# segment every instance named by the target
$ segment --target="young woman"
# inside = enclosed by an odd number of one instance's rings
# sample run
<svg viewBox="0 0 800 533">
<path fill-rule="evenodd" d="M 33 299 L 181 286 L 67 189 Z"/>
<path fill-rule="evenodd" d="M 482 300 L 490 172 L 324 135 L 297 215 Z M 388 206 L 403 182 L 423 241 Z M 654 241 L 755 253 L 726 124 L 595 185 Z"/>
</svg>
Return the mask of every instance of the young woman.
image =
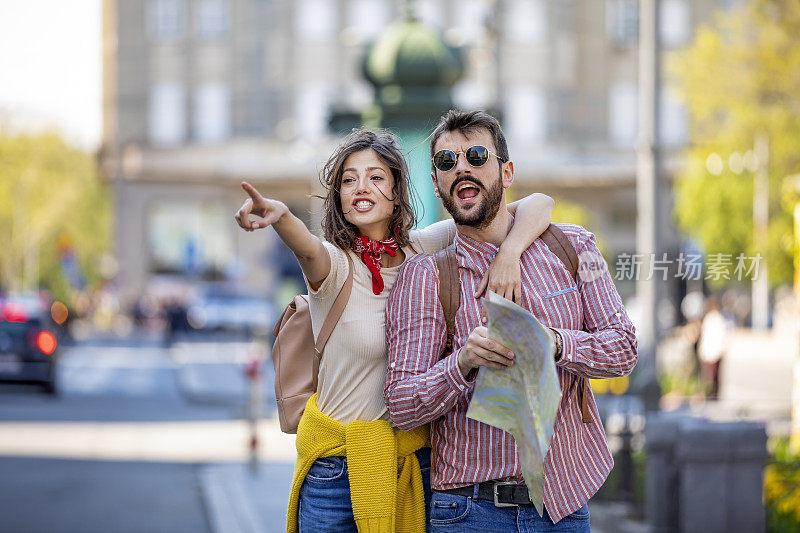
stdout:
<svg viewBox="0 0 800 533">
<path fill-rule="evenodd" d="M 359 129 L 348 136 L 324 166 L 320 178 L 327 190 L 323 223 L 324 241 L 316 237 L 278 200 L 264 198 L 246 182 L 241 184 L 249 196 L 234 218 L 247 232 L 271 226 L 297 257 L 308 285 L 312 327 L 315 337 L 353 265 L 353 286 L 349 301 L 328 342 L 319 369 L 317 394 L 309 400 L 298 428 L 297 441 L 298 454 L 286 525 L 288 531 L 356 531 L 357 527 L 371 531 L 424 530 L 429 488 L 430 461 L 427 426 L 410 432 L 394 431 L 383 398 L 387 358 L 384 313 L 387 297 L 403 262 L 414 253 L 434 253 L 452 243 L 456 230 L 453 221 L 438 222 L 422 230 L 412 230 L 415 220 L 410 198 L 408 167 L 393 135 Z M 547 195 L 535 194 L 508 206 L 517 219 L 481 285 L 514 300 L 520 297 L 519 255 L 549 226 L 553 202 Z"/>
</svg>

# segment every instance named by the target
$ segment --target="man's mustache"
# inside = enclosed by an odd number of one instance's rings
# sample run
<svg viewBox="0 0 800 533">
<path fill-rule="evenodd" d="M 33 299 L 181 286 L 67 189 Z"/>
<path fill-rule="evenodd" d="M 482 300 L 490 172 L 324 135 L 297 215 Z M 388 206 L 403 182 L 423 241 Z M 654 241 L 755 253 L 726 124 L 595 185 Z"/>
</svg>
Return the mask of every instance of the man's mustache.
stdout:
<svg viewBox="0 0 800 533">
<path fill-rule="evenodd" d="M 484 189 L 483 188 L 482 184 L 474 178 L 468 176 L 463 176 L 456 179 L 451 186 L 450 195 L 454 194 L 456 189 L 461 183 L 465 182 L 469 182 L 473 184 L 480 190 Z"/>
</svg>

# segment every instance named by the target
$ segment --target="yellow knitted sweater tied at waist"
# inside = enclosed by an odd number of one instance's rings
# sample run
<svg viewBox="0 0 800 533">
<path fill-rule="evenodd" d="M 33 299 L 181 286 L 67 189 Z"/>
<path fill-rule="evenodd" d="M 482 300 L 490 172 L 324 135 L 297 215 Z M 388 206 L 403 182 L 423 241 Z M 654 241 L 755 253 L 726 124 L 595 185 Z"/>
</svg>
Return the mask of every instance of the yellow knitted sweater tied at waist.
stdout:
<svg viewBox="0 0 800 533">
<path fill-rule="evenodd" d="M 415 452 L 429 443 L 429 432 L 427 424 L 408 432 L 394 430 L 389 422 L 381 420 L 368 422 L 354 421 L 346 424 L 333 420 L 317 409 L 315 393 L 308 401 L 298 427 L 296 445 L 298 453 L 288 507 L 287 531 L 291 533 L 298 531 L 298 506 L 300 489 L 310 468 L 319 457 L 346 456 L 353 513 L 359 532 L 413 532 L 426 531 L 424 497 L 420 467 Z"/>
</svg>

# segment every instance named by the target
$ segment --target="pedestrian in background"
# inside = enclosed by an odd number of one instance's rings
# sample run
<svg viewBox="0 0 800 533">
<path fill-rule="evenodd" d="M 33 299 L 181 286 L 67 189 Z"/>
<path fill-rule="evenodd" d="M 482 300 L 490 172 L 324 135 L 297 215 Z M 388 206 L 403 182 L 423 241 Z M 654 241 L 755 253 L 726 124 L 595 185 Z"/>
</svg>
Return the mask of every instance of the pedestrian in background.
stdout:
<svg viewBox="0 0 800 533">
<path fill-rule="evenodd" d="M 721 364 L 727 349 L 727 340 L 731 327 L 731 323 L 725 316 L 720 309 L 719 301 L 717 295 L 712 295 L 707 299 L 706 308 L 700 330 L 700 338 L 698 344 L 698 357 L 701 363 L 701 379 L 706 385 L 707 397 L 714 400 L 718 398 L 720 383 L 719 377 Z"/>
<path fill-rule="evenodd" d="M 288 508 L 287 527 L 288 531 L 425 531 L 429 490 L 430 454 L 427 424 L 411 431 L 399 431 L 392 425 L 383 397 L 387 358 L 384 315 L 387 296 L 404 261 L 418 252 L 435 252 L 452 243 L 456 225 L 451 221 L 439 222 L 419 231 L 411 229 L 415 224 L 407 165 L 393 135 L 358 129 L 348 136 L 323 167 L 320 178 L 327 191 L 323 221 L 324 242 L 315 236 L 278 200 L 265 198 L 247 183 L 241 184 L 250 197 L 234 217 L 242 228 L 251 232 L 271 225 L 296 256 L 308 285 L 312 328 L 316 337 L 353 264 L 353 286 L 349 301 L 326 346 L 319 369 L 317 393 L 309 399 L 299 425 L 296 444 L 298 455 Z M 518 218 L 482 286 L 510 296 L 520 288 L 520 253 L 549 226 L 553 200 L 538 193 L 511 205 Z M 397 498 L 386 497 L 388 484 L 397 484 Z"/>
</svg>

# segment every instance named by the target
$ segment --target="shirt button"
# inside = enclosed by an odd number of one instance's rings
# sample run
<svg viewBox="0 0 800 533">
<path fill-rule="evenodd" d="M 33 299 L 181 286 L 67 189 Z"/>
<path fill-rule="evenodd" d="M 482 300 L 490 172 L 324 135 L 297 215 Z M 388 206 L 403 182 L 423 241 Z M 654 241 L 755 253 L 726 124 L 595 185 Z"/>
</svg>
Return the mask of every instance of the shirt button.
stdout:
<svg viewBox="0 0 800 533">
<path fill-rule="evenodd" d="M 591 362 L 588 362 L 588 364 L 590 367 L 594 367 L 595 366 L 593 362 L 589 361 Z"/>
<path fill-rule="evenodd" d="M 616 318 L 619 318 L 617 319 L 621 318 L 621 313 L 615 313 Z"/>
<path fill-rule="evenodd" d="M 445 403 L 443 402 L 441 402 L 439 407 L 442 408 L 446 407 L 445 406 Z"/>
</svg>

